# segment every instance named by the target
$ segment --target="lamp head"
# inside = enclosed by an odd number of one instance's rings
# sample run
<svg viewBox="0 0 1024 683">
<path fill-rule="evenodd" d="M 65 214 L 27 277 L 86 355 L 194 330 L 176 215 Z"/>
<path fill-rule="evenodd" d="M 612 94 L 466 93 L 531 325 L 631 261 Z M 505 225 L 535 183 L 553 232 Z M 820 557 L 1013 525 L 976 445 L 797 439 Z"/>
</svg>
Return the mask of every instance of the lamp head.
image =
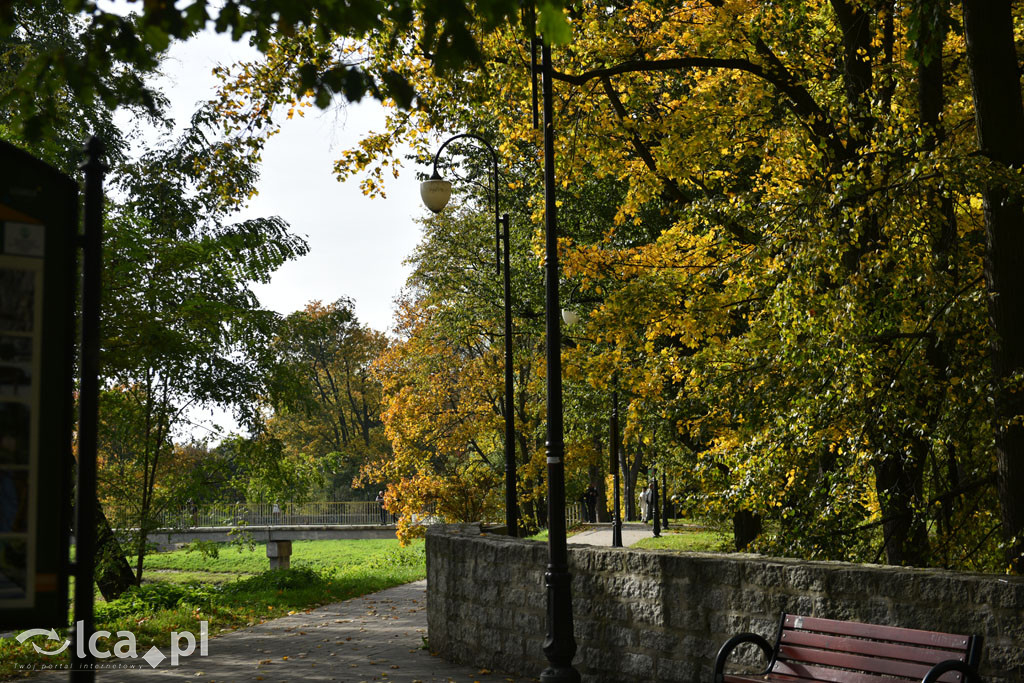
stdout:
<svg viewBox="0 0 1024 683">
<path fill-rule="evenodd" d="M 443 210 L 449 201 L 451 194 L 451 182 L 441 178 L 436 169 L 430 179 L 422 182 L 420 188 L 421 197 L 424 203 L 432 212 L 437 213 Z"/>
<path fill-rule="evenodd" d="M 580 321 L 580 317 L 577 311 L 573 309 L 562 309 L 562 313 L 561 311 L 563 321 L 568 325 L 574 325 Z"/>
</svg>

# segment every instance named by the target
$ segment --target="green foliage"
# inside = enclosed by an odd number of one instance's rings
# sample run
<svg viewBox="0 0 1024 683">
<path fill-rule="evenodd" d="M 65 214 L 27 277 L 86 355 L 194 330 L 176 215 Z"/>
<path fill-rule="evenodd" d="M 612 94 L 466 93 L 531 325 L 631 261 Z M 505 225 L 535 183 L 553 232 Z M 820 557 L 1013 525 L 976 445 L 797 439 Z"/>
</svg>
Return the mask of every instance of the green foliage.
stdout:
<svg viewBox="0 0 1024 683">
<path fill-rule="evenodd" d="M 330 304 L 311 303 L 303 310 L 288 315 L 278 327 L 270 349 L 273 357 L 265 401 L 271 410 L 254 446 L 276 452 L 276 467 L 291 478 L 300 477 L 305 485 L 292 488 L 291 500 L 302 500 L 308 497 L 331 500 L 367 499 L 367 494 L 353 491 L 353 482 L 362 463 L 387 458 L 390 452 L 380 419 L 380 383 L 371 375 L 370 363 L 387 345 L 385 336 L 359 323 L 354 314 L 354 302 L 344 298 Z M 283 483 L 280 478 L 262 477 L 252 483 Z M 269 490 L 258 493 L 269 495 Z"/>
<path fill-rule="evenodd" d="M 181 474 L 188 470 L 190 454 L 172 443 L 171 434 L 190 408 L 214 404 L 233 408 L 240 421 L 254 422 L 264 378 L 265 353 L 277 321 L 275 314 L 261 308 L 251 289 L 252 282 L 265 282 L 280 265 L 307 252 L 307 245 L 278 218 L 231 221 L 252 192 L 258 173 L 256 156 L 213 139 L 201 114 L 184 133 L 119 168 L 113 177 L 124 198 L 112 203 L 108 215 L 102 333 L 106 388 L 101 399 L 100 468 L 101 498 L 135 511 L 131 525 L 140 529 L 138 545 L 141 550 L 156 513 L 168 506 L 180 506 L 197 492 Z M 142 563 L 135 570 L 141 577 Z"/>
<path fill-rule="evenodd" d="M 186 546 L 185 551 L 189 553 L 197 552 L 201 555 L 203 559 L 218 559 L 221 545 L 214 541 L 208 541 L 197 539 L 191 542 Z"/>
<path fill-rule="evenodd" d="M 223 586 L 222 590 L 226 595 L 233 596 L 255 593 L 290 590 L 301 588 L 319 588 L 326 585 L 326 579 L 316 570 L 309 567 L 297 567 L 286 569 L 272 569 L 250 577 L 238 580 Z"/>
<path fill-rule="evenodd" d="M 128 618 L 141 618 L 161 610 L 180 608 L 209 610 L 216 597 L 217 588 L 199 584 L 183 585 L 159 582 L 133 587 L 123 595 L 112 601 L 96 603 L 95 610 L 96 621 L 100 623 Z"/>
<path fill-rule="evenodd" d="M 306 36 L 321 46 L 344 40 L 362 41 L 375 34 L 378 50 L 398 51 L 409 44 L 405 37 L 411 29 L 419 32 L 417 44 L 431 54 L 436 64 L 449 71 L 480 61 L 479 34 L 509 21 L 518 23 L 522 4 L 516 0 L 496 0 L 477 4 L 464 0 L 366 0 L 355 4 L 341 0 L 302 3 L 289 0 L 244 0 L 228 3 L 213 15 L 205 1 L 178 6 L 173 3 L 140 3 L 128 17 L 104 10 L 95 0 L 47 1 L 40 25 L 36 25 L 36 0 L 14 0 L 0 5 L 0 40 L 27 41 L 35 30 L 46 36 L 54 33 L 46 21 L 56 18 L 73 27 L 68 38 L 37 44 L 19 55 L 19 72 L 0 98 L 0 108 L 18 113 L 12 123 L 32 141 L 46 136 L 60 109 L 58 94 L 91 108 L 125 105 L 157 111 L 159 96 L 145 83 L 144 74 L 156 68 L 159 56 L 174 39 L 186 39 L 211 23 L 218 33 L 227 33 L 236 41 L 248 36 L 250 42 L 264 52 L 280 37 Z M 389 69 L 379 77 L 359 63 L 324 64 L 316 60 L 299 59 L 285 85 L 296 100 L 310 93 L 322 108 L 337 94 L 354 101 L 367 94 L 380 98 L 390 98 L 404 106 L 412 104 L 413 90 L 403 74 Z M 550 40 L 565 42 L 570 28 L 558 0 L 539 2 L 540 25 Z"/>
</svg>

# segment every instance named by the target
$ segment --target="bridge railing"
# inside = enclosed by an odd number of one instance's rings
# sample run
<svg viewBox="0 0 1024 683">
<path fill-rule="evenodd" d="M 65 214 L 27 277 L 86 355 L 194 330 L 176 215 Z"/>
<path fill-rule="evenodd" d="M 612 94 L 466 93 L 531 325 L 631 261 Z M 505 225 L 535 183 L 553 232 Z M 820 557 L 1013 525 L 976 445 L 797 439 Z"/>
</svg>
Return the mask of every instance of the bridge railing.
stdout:
<svg viewBox="0 0 1024 683">
<path fill-rule="evenodd" d="M 275 503 L 237 503 L 197 505 L 162 511 L 156 515 L 153 521 L 156 527 L 181 529 L 199 527 L 244 526 L 333 525 L 364 525 L 381 524 L 381 507 L 374 501 L 345 502 Z M 107 509 L 106 512 L 112 526 L 116 528 L 137 526 L 137 518 L 133 519 L 125 510 Z M 394 516 L 385 512 L 385 522 L 394 523 Z"/>
<path fill-rule="evenodd" d="M 382 523 L 380 506 L 375 501 L 350 501 L 344 502 L 273 503 L 230 503 L 197 505 L 162 511 L 153 520 L 155 528 L 180 529 L 208 527 L 322 525 L 374 525 Z M 106 507 L 105 512 L 113 528 L 132 528 L 137 526 L 138 520 L 125 509 Z M 569 528 L 583 521 L 583 504 L 577 502 L 566 505 L 566 523 Z M 386 512 L 384 520 L 389 524 L 396 523 L 396 516 Z"/>
</svg>

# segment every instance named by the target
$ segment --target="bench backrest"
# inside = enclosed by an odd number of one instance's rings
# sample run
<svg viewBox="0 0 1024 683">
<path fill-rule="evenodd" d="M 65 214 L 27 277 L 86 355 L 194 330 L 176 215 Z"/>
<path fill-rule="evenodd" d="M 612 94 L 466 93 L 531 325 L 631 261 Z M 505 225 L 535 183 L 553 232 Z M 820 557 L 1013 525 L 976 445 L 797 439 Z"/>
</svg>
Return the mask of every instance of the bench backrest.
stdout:
<svg viewBox="0 0 1024 683">
<path fill-rule="evenodd" d="M 833 683 L 894 683 L 902 681 L 921 681 L 934 664 L 950 659 L 961 661 L 976 667 L 981 645 L 979 637 L 785 614 L 782 619 L 777 655 L 772 668 L 773 673 L 796 676 L 801 680 L 826 681 Z M 964 676 L 958 672 L 949 672 L 938 680 L 949 683 L 962 683 Z"/>
</svg>

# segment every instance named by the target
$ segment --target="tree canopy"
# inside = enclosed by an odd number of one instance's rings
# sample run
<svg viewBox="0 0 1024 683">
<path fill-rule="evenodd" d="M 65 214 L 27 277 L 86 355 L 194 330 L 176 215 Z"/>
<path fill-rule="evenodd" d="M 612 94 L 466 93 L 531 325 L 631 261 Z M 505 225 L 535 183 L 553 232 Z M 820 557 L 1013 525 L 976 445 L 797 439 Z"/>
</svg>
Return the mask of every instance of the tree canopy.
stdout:
<svg viewBox="0 0 1024 683">
<path fill-rule="evenodd" d="M 1022 459 L 1016 444 L 1020 372 L 1016 326 L 1005 317 L 1024 294 L 1012 275 L 1020 252 L 993 247 L 1020 228 L 1021 175 L 1008 138 L 1019 107 L 1020 13 L 1005 2 L 972 24 L 975 2 L 768 2 L 698 2 L 572 3 L 565 8 L 573 40 L 555 52 L 556 138 L 566 293 L 585 310 L 585 330 L 565 358 L 595 391 L 609 391 L 614 376 L 628 399 L 626 438 L 651 449 L 651 460 L 669 471 L 696 510 L 754 522 L 737 541 L 775 552 L 814 557 L 1001 569 L 1020 560 L 1021 520 L 1016 502 L 993 494 L 1013 488 Z M 507 170 L 503 185 L 539 225 L 539 131 L 532 127 L 530 43 L 520 26 L 509 24 L 479 35 L 485 67 L 456 78 L 438 76 L 428 51 L 409 40 L 398 53 L 377 50 L 367 69 L 399 69 L 418 94 L 418 108 L 394 111 L 385 128 L 339 159 L 338 172 L 362 176 L 367 192 L 376 192 L 380 175 L 402 162 L 394 152 L 403 141 L 428 158 L 434 131 L 481 131 L 495 141 Z M 455 270 L 443 288 L 470 288 L 476 274 Z M 428 309 L 430 320 L 463 313 L 443 299 Z M 998 90 L 979 76 L 1002 65 L 1010 70 Z M 984 135 L 989 120 L 1003 146 L 997 152 Z M 995 205 L 1013 209 L 1001 224 Z M 1001 46 L 981 55 L 981 44 Z"/>
</svg>

